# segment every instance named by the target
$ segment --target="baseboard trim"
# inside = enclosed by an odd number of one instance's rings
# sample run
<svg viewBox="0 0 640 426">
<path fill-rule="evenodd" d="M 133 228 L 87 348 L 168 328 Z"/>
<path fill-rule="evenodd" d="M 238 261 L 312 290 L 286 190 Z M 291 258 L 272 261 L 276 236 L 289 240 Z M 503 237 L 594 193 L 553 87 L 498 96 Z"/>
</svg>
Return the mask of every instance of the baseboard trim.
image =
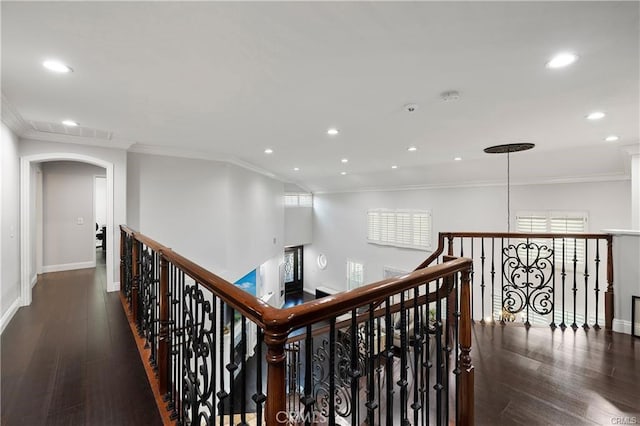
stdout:
<svg viewBox="0 0 640 426">
<path fill-rule="evenodd" d="M 120 290 L 120 282 L 114 282 L 110 284 L 112 285 L 107 284 L 107 292 L 116 292 Z"/>
<path fill-rule="evenodd" d="M 55 272 L 91 268 L 97 267 L 95 261 L 89 261 L 85 262 L 71 263 L 66 264 L 52 265 L 46 265 L 42 267 L 43 273 Z"/>
<path fill-rule="evenodd" d="M 36 285 L 38 277 L 35 273 L 31 280 L 31 288 L 32 288 Z"/>
<path fill-rule="evenodd" d="M 16 299 L 11 305 L 7 311 L 0 320 L 0 334 L 2 334 L 7 326 L 10 322 L 21 306 L 21 302 L 20 298 L 16 298 Z"/>
<path fill-rule="evenodd" d="M 631 326 L 631 321 L 622 320 L 618 319 L 614 319 L 612 325 L 612 327 L 613 331 L 630 335 L 632 327 Z"/>
</svg>

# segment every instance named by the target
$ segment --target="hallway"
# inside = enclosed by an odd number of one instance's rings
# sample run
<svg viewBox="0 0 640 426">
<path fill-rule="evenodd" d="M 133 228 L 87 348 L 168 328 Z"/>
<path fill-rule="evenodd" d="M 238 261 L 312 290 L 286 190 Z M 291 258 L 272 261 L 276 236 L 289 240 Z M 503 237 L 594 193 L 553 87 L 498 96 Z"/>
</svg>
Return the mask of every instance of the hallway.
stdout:
<svg viewBox="0 0 640 426">
<path fill-rule="evenodd" d="M 52 425 L 156 425 L 162 423 L 130 329 L 117 292 L 106 293 L 104 253 L 100 248 L 97 252 L 98 268 L 50 273 L 41 276 L 33 291 L 33 304 L 20 309 L 2 335 L 1 364 L 1 423 L 6 426 L 43 424 Z"/>
</svg>

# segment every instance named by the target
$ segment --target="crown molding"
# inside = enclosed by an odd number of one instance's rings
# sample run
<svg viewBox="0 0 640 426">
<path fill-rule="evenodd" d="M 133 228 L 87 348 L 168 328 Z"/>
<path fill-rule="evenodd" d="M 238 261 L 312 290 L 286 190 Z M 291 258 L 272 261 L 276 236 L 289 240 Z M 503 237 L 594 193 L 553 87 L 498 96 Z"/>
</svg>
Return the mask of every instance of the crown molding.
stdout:
<svg viewBox="0 0 640 426">
<path fill-rule="evenodd" d="M 631 156 L 638 155 L 640 154 L 640 141 L 637 141 L 637 142 L 620 146 L 620 149 L 625 152 Z"/>
<path fill-rule="evenodd" d="M 349 193 L 372 192 L 385 192 L 400 191 L 423 190 L 487 187 L 506 186 L 506 181 L 495 181 L 469 182 L 416 185 L 409 185 L 390 187 L 373 187 L 349 190 L 321 191 L 311 191 L 315 194 L 334 194 Z M 632 179 L 628 173 L 615 173 L 613 174 L 606 174 L 577 176 L 553 178 L 529 179 L 510 182 L 510 186 L 547 185 L 578 183 L 621 181 Z"/>
<path fill-rule="evenodd" d="M 1 95 L 1 107 L 2 109 L 1 114 L 2 122 L 13 131 L 16 135 L 21 136 L 32 127 L 24 120 L 24 119 L 19 112 L 6 96 L 3 92 Z"/>
<path fill-rule="evenodd" d="M 67 143 L 106 148 L 127 150 L 134 142 L 121 139 L 112 139 L 107 141 L 99 139 L 53 133 L 37 131 L 32 128 L 20 134 L 21 138 L 48 142 Z"/>
</svg>

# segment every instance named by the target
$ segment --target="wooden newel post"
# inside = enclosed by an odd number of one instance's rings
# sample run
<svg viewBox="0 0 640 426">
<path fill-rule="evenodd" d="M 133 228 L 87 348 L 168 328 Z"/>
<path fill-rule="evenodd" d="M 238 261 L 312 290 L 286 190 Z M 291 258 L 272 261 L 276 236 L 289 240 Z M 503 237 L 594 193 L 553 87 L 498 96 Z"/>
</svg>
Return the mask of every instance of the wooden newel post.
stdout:
<svg viewBox="0 0 640 426">
<path fill-rule="evenodd" d="M 605 327 L 607 330 L 611 330 L 614 316 L 614 299 L 613 278 L 614 280 L 613 261 L 612 236 L 608 234 L 607 241 L 607 289 L 605 293 Z"/>
<path fill-rule="evenodd" d="M 454 240 L 453 236 L 449 235 L 447 236 L 448 246 L 448 252 L 447 252 L 449 256 L 453 256 L 453 252 Z"/>
<path fill-rule="evenodd" d="M 132 269 L 131 286 L 131 310 L 134 323 L 137 327 L 139 325 L 138 310 L 138 293 L 140 277 L 139 274 L 139 266 L 138 262 L 139 256 L 139 242 L 135 238 L 135 233 L 132 237 L 132 254 L 131 265 Z"/>
<path fill-rule="evenodd" d="M 159 305 L 160 315 L 159 319 L 158 354 L 158 368 L 159 390 L 160 394 L 164 396 L 168 393 L 169 388 L 168 384 L 169 346 L 168 344 L 169 332 L 168 328 L 169 324 L 169 288 L 168 279 L 169 275 L 168 271 L 169 267 L 169 263 L 163 253 L 160 253 L 160 292 Z"/>
<path fill-rule="evenodd" d="M 126 253 L 126 245 L 125 247 L 126 236 L 125 232 L 121 228 L 120 241 L 120 290 L 122 294 L 125 294 L 125 290 L 127 286 L 126 279 L 126 269 L 125 271 L 126 265 L 125 259 Z"/>
<path fill-rule="evenodd" d="M 286 357 L 284 348 L 287 335 L 286 333 L 274 333 L 269 331 L 265 331 L 264 341 L 267 346 L 267 351 L 266 358 L 268 366 L 267 383 L 267 393 L 265 418 L 267 426 L 274 426 L 288 423 L 288 415 L 286 411 L 286 384 L 285 380 L 286 366 L 285 361 Z"/>
<path fill-rule="evenodd" d="M 468 426 L 474 425 L 474 369 L 470 355 L 471 347 L 471 310 L 470 305 L 471 301 L 470 282 L 470 270 L 466 270 L 461 273 L 460 315 L 460 331 L 459 329 L 460 351 L 459 365 L 460 373 L 460 424 Z"/>
</svg>

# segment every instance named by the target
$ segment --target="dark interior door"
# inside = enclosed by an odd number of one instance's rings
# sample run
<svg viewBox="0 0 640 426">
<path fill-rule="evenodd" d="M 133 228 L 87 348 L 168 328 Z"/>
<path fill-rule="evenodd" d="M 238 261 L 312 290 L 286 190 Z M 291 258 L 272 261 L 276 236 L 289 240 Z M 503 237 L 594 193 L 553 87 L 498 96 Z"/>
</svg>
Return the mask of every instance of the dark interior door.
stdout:
<svg viewBox="0 0 640 426">
<path fill-rule="evenodd" d="M 292 247 L 285 248 L 284 270 L 285 292 L 286 294 L 297 293 L 301 293 L 303 290 L 303 246 L 298 246 Z"/>
</svg>

